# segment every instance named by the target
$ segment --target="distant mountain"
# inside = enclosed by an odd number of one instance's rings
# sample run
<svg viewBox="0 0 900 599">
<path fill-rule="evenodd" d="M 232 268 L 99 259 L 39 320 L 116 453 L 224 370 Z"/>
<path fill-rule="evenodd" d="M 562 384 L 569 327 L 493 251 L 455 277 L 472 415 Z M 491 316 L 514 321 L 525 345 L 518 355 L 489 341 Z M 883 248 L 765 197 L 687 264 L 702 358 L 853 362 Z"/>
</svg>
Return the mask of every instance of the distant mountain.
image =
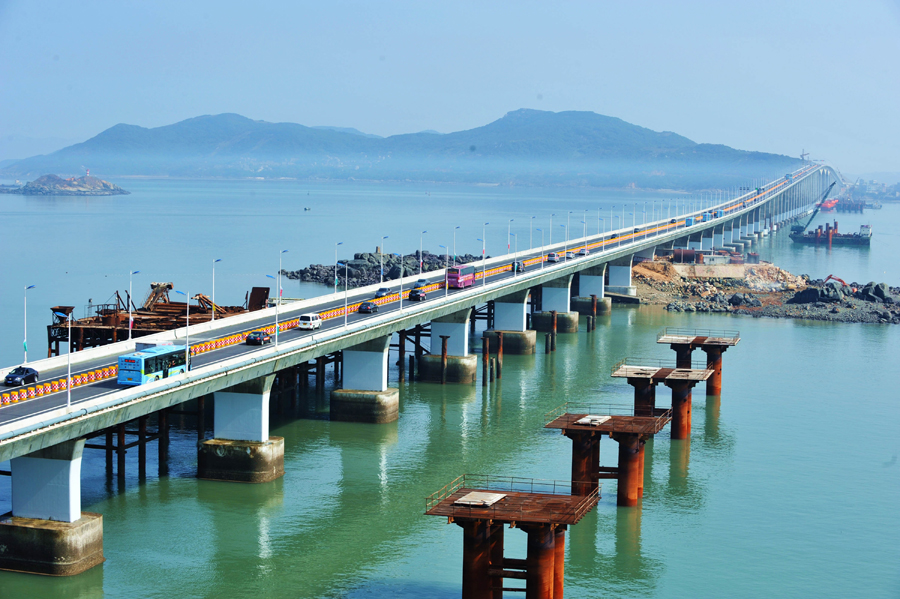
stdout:
<svg viewBox="0 0 900 599">
<path fill-rule="evenodd" d="M 182 177 L 358 179 L 451 182 L 483 182 L 516 185 L 634 186 L 648 188 L 689 188 L 743 184 L 748 178 L 789 172 L 801 161 L 786 156 L 737 150 L 721 145 L 699 144 L 674 133 L 653 131 L 618 119 L 589 112 L 554 112 L 520 109 L 480 128 L 445 134 L 422 132 L 381 138 L 351 129 L 256 121 L 234 114 L 203 116 L 152 129 L 121 123 L 82 143 L 49 154 L 21 160 L 0 169 L 0 178 L 24 178 L 47 172 L 78 173 L 86 166 L 109 176 L 175 176 Z"/>
<path fill-rule="evenodd" d="M 382 137 L 374 134 L 370 134 L 362 132 L 354 128 L 350 128 L 327 126 L 314 126 L 313 129 L 329 130 L 334 131 L 349 133 L 366 137 L 378 139 L 382 139 Z"/>
<path fill-rule="evenodd" d="M 48 195 L 87 196 L 126 195 L 130 193 L 120 187 L 92 176 L 64 179 L 55 175 L 47 174 L 21 187 L 0 187 L 0 193 L 27 195 Z"/>
</svg>

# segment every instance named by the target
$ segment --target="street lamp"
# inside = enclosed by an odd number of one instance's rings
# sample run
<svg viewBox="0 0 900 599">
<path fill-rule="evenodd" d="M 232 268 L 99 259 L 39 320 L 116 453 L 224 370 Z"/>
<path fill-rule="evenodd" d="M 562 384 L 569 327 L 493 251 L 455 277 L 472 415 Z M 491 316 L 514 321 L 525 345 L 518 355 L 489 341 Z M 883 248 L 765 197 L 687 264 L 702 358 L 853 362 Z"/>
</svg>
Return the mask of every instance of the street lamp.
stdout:
<svg viewBox="0 0 900 599">
<path fill-rule="evenodd" d="M 587 247 L 586 234 L 586 220 L 582 220 L 583 228 L 583 241 L 585 249 Z M 586 219 L 586 215 L 585 218 Z"/>
<path fill-rule="evenodd" d="M 27 364 L 27 290 L 35 288 L 35 285 L 25 286 L 23 294 L 24 298 L 24 336 L 23 340 L 24 356 L 24 360 L 23 364 Z"/>
<path fill-rule="evenodd" d="M 384 241 L 389 237 L 384 235 L 381 239 L 382 241 L 380 250 L 380 283 L 383 284 L 384 266 L 383 268 L 384 245 Z"/>
<path fill-rule="evenodd" d="M 550 217 L 549 236 L 549 245 L 553 246 L 552 245 L 552 220 L 554 215 L 555 217 L 555 213 L 551 213 Z"/>
<path fill-rule="evenodd" d="M 280 280 L 282 272 L 282 255 L 289 251 L 285 249 L 280 252 L 279 257 L 279 267 L 277 283 L 278 287 L 276 300 L 277 304 L 280 303 L 283 291 L 282 290 L 282 286 Z M 276 327 L 276 345 L 277 343 L 278 332 Z"/>
<path fill-rule="evenodd" d="M 212 281 L 212 302 L 213 306 L 212 315 L 212 319 L 214 322 L 216 313 L 215 292 L 215 264 L 222 261 L 219 259 L 214 259 L 213 264 L 213 268 L 212 272 L 213 276 Z"/>
<path fill-rule="evenodd" d="M 485 243 L 486 235 L 486 226 L 490 224 L 488 221 L 483 224 L 483 238 L 480 239 L 483 245 L 482 252 L 483 274 L 483 286 L 487 285 L 486 284 L 486 248 L 486 241 Z"/>
<path fill-rule="evenodd" d="M 619 247 L 621 246 L 622 234 L 620 234 L 616 237 L 618 237 L 618 241 L 617 246 Z M 615 214 L 614 217 L 615 219 L 619 219 L 620 218 L 619 215 Z"/>
<path fill-rule="evenodd" d="M 517 271 L 517 266 L 518 266 L 516 261 L 517 255 L 517 234 L 509 234 L 514 237 L 515 243 L 514 250 L 515 248 L 514 257 L 514 263 L 513 267 L 514 277 L 516 277 Z"/>
<path fill-rule="evenodd" d="M 68 321 L 68 338 L 67 371 L 67 383 L 66 387 L 67 391 L 67 414 L 70 410 L 71 406 L 71 357 L 72 349 L 71 326 L 71 320 L 72 322 L 71 314 L 66 314 L 59 312 L 54 312 L 55 315 L 59 317 L 64 318 Z"/>
<path fill-rule="evenodd" d="M 456 249 L 456 230 L 460 229 L 460 226 L 456 226 L 453 231 L 453 245 L 454 261 L 455 265 L 458 261 Z"/>
<path fill-rule="evenodd" d="M 190 299 L 189 294 L 178 290 L 174 290 L 177 293 L 186 297 L 186 338 L 185 361 L 185 375 L 187 376 L 188 372 L 190 369 L 190 353 L 189 330 L 189 321 Z"/>
<path fill-rule="evenodd" d="M 132 278 L 134 274 L 139 274 L 140 271 L 130 271 L 129 280 L 128 308 L 129 314 L 129 332 L 128 339 L 131 340 L 132 336 L 133 321 L 132 310 Z"/>
<path fill-rule="evenodd" d="M 420 235 L 420 242 L 419 265 L 419 275 L 423 274 L 422 273 L 423 263 L 423 238 L 424 234 L 427 234 L 427 230 L 423 230 Z"/>
<path fill-rule="evenodd" d="M 539 228 L 537 230 L 541 232 L 541 268 L 543 271 L 544 265 L 544 240 L 543 229 Z"/>
<path fill-rule="evenodd" d="M 348 271 L 348 261 L 345 261 L 342 266 L 345 266 L 345 292 L 344 296 L 345 301 L 344 310 L 344 328 L 346 329 L 348 325 L 348 290 L 349 286 Z"/>
<path fill-rule="evenodd" d="M 275 343 L 276 349 L 278 345 L 279 331 L 279 303 L 276 298 L 276 314 L 275 325 L 276 323 L 275 332 Z M 279 280 L 275 277 L 267 274 L 266 277 L 275 280 L 277 285 Z"/>
<path fill-rule="evenodd" d="M 568 229 L 568 225 L 563 225 L 561 224 L 560 226 L 565 229 L 566 233 L 565 234 L 565 239 L 564 252 L 565 260 L 567 261 L 569 233 Z"/>
<path fill-rule="evenodd" d="M 533 248 L 533 229 L 534 221 L 536 218 L 536 216 L 532 216 L 530 220 L 529 239 L 529 250 L 530 252 Z"/>
<path fill-rule="evenodd" d="M 337 242 L 335 245 L 335 259 L 334 282 L 334 295 L 337 291 L 337 283 L 338 279 L 337 268 L 338 263 L 337 260 L 337 250 L 338 246 L 342 245 L 344 242 Z"/>
<path fill-rule="evenodd" d="M 449 292 L 449 281 L 448 277 L 449 261 L 449 248 L 446 246 L 438 244 L 440 245 L 438 246 L 445 249 L 445 297 L 447 297 Z"/>
<path fill-rule="evenodd" d="M 509 237 L 511 233 L 511 223 L 515 220 L 513 219 L 509 219 L 508 224 L 508 228 L 507 249 L 507 254 L 508 256 L 510 252 L 510 248 Z"/>
<path fill-rule="evenodd" d="M 403 294 L 403 269 L 404 265 L 403 256 L 395 252 L 394 255 L 400 258 L 400 280 L 399 303 L 399 310 L 402 315 L 403 304 L 402 306 Z"/>
</svg>

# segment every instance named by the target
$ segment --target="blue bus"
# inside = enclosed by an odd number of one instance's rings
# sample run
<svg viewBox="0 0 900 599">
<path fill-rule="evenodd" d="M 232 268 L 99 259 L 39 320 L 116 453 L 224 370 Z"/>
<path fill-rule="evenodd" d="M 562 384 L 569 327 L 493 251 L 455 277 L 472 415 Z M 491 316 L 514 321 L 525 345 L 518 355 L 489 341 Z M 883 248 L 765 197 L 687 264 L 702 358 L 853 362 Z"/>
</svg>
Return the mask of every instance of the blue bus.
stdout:
<svg viewBox="0 0 900 599">
<path fill-rule="evenodd" d="M 185 346 L 166 345 L 145 348 L 130 354 L 118 357 L 118 384 L 127 385 L 138 385 L 166 378 L 186 371 L 186 354 Z"/>
</svg>

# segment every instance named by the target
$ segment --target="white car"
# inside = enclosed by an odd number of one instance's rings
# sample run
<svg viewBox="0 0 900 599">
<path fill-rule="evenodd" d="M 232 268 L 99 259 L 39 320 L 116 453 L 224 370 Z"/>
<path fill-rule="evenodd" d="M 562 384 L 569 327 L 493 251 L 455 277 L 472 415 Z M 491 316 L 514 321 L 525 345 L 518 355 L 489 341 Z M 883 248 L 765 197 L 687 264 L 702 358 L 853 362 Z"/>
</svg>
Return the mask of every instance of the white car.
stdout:
<svg viewBox="0 0 900 599">
<path fill-rule="evenodd" d="M 313 313 L 299 315 L 299 323 L 298 327 L 301 329 L 310 330 L 320 329 L 322 322 L 318 314 Z"/>
<path fill-rule="evenodd" d="M 583 257 L 589 256 L 589 252 L 588 248 L 584 247 L 579 250 L 578 255 L 578 256 Z"/>
<path fill-rule="evenodd" d="M 557 263 L 555 262 L 560 262 L 561 258 L 559 254 L 555 252 L 550 252 L 547 256 L 547 261 L 550 262 Z"/>
</svg>

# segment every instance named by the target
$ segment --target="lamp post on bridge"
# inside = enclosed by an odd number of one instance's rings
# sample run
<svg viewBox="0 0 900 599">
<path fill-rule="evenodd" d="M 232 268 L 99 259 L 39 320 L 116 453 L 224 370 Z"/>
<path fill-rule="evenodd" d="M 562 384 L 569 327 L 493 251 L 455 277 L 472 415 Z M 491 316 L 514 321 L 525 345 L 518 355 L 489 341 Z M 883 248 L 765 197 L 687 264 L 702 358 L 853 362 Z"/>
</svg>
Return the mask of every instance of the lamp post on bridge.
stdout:
<svg viewBox="0 0 900 599">
<path fill-rule="evenodd" d="M 423 274 L 422 273 L 423 265 L 423 238 L 424 234 L 427 234 L 427 230 L 423 230 L 420 235 L 420 242 L 419 265 L 419 275 Z"/>
<path fill-rule="evenodd" d="M 536 216 L 532 216 L 530 219 L 529 240 L 529 250 L 530 252 L 533 248 L 533 229 L 534 221 L 536 218 Z"/>
<path fill-rule="evenodd" d="M 509 234 L 514 237 L 515 241 L 515 250 L 513 255 L 514 257 L 514 263 L 513 267 L 514 279 L 517 275 L 518 266 L 517 257 L 517 234 Z"/>
<path fill-rule="evenodd" d="M 278 348 L 279 334 L 279 316 L 280 302 L 276 300 L 276 308 L 275 331 L 275 347 Z M 276 286 L 278 283 L 278 279 L 271 275 L 267 274 L 266 277 L 272 279 L 276 281 Z"/>
<path fill-rule="evenodd" d="M 569 234 L 568 227 L 567 225 L 563 225 L 561 224 L 560 226 L 565 229 L 565 233 L 564 254 L 564 261 L 568 261 L 568 246 Z"/>
<path fill-rule="evenodd" d="M 59 312 L 53 312 L 56 316 L 64 318 L 68 321 L 68 346 L 67 363 L 67 385 L 66 383 L 67 394 L 66 411 L 70 413 L 71 405 L 71 360 L 72 346 L 71 329 L 72 315 Z"/>
<path fill-rule="evenodd" d="M 385 251 L 384 244 L 385 246 L 384 240 L 390 237 L 384 235 L 381 239 L 381 245 L 379 254 L 380 256 L 380 284 L 383 284 L 384 267 L 384 263 L 383 258 Z"/>
<path fill-rule="evenodd" d="M 400 258 L 400 280 L 399 303 L 399 311 L 402 315 L 403 305 L 402 303 L 403 299 L 403 273 L 404 263 L 403 256 L 398 253 L 394 253 L 394 255 Z"/>
<path fill-rule="evenodd" d="M 132 339 L 133 318 L 132 311 L 132 279 L 134 274 L 139 274 L 141 271 L 130 271 L 129 278 L 128 310 L 129 314 L 129 329 L 128 340 Z"/>
<path fill-rule="evenodd" d="M 348 266 L 348 261 L 345 260 L 343 264 L 342 264 L 345 268 L 345 289 L 344 298 L 345 302 L 344 309 L 344 328 L 346 329 L 348 326 L 348 291 L 349 287 Z"/>
<path fill-rule="evenodd" d="M 214 259 L 212 267 L 212 315 L 211 320 L 214 321 L 216 312 L 215 293 L 215 264 L 222 261 L 219 259 Z"/>
<path fill-rule="evenodd" d="M 509 255 L 510 251 L 510 246 L 509 237 L 511 234 L 511 223 L 515 220 L 513 219 L 509 219 L 508 224 L 508 228 L 507 249 L 507 255 Z"/>
<path fill-rule="evenodd" d="M 544 266 L 544 238 L 543 229 L 541 228 L 536 229 L 541 232 L 541 270 L 543 270 Z"/>
<path fill-rule="evenodd" d="M 449 248 L 446 246 L 438 244 L 440 245 L 438 246 L 445 249 L 445 297 L 447 297 L 449 293 L 449 281 L 448 277 L 449 261 Z"/>
<path fill-rule="evenodd" d="M 335 245 L 335 257 L 334 280 L 334 294 L 338 293 L 337 292 L 337 283 L 338 279 L 337 268 L 338 264 L 337 257 L 337 250 L 338 246 L 342 245 L 344 242 L 336 242 Z"/>
<path fill-rule="evenodd" d="M 456 230 L 460 229 L 460 226 L 456 226 L 453 231 L 453 245 L 454 263 L 455 265 L 458 261 L 458 257 L 456 249 Z"/>
<path fill-rule="evenodd" d="M 486 226 L 490 224 L 488 221 L 483 224 L 483 236 L 481 239 L 483 245 L 482 250 L 483 277 L 483 286 L 487 285 L 486 284 Z"/>
<path fill-rule="evenodd" d="M 187 376 L 190 369 L 190 352 L 189 329 L 189 324 L 190 298 L 189 294 L 178 290 L 174 290 L 177 293 L 186 297 L 186 338 L 185 361 L 185 376 Z"/>
<path fill-rule="evenodd" d="M 551 213 L 550 217 L 549 234 L 549 245 L 552 245 L 552 224 L 553 216 L 555 216 L 555 213 Z"/>
<path fill-rule="evenodd" d="M 35 285 L 24 286 L 24 293 L 23 291 L 24 301 L 24 335 L 23 340 L 24 356 L 24 360 L 23 364 L 27 364 L 27 291 L 31 289 L 35 288 Z"/>
</svg>

